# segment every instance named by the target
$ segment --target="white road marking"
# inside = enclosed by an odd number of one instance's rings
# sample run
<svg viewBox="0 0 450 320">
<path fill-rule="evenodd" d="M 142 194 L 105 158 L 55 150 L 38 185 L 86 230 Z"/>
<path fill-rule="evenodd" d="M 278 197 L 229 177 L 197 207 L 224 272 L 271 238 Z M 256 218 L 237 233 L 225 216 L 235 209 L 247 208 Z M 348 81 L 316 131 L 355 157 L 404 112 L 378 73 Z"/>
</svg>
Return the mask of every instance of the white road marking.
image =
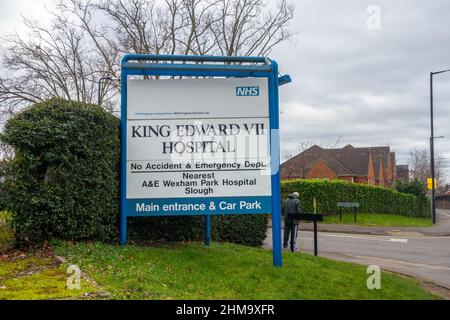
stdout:
<svg viewBox="0 0 450 320">
<path fill-rule="evenodd" d="M 329 234 L 321 233 L 319 237 L 324 237 L 343 238 L 354 239 L 367 240 L 378 241 L 382 241 L 391 242 L 390 237 L 375 236 L 369 235 L 356 235 L 336 234 Z"/>
<path fill-rule="evenodd" d="M 439 213 L 442 215 L 446 217 L 450 218 L 450 215 L 446 213 Z"/>
<path fill-rule="evenodd" d="M 390 241 L 395 242 L 403 243 L 407 243 L 409 241 L 406 239 L 401 239 L 391 238 Z"/>
<path fill-rule="evenodd" d="M 450 268 L 448 267 L 437 265 L 424 264 L 424 263 L 399 260 L 392 259 L 373 256 L 356 255 L 347 253 L 341 255 L 345 256 L 354 257 L 354 258 L 368 260 L 372 260 L 371 263 L 374 260 L 393 263 L 400 264 L 411 267 L 426 268 L 434 269 L 435 270 L 439 270 L 450 271 Z"/>
<path fill-rule="evenodd" d="M 331 259 L 366 265 L 377 264 L 384 270 L 388 270 L 406 275 L 420 278 L 437 284 L 443 287 L 450 289 L 449 282 L 445 283 L 432 276 L 437 271 L 450 271 L 450 267 L 413 262 L 378 257 L 357 255 L 346 253 L 325 252 L 321 255 Z"/>
<path fill-rule="evenodd" d="M 328 237 L 334 237 L 349 238 L 362 239 L 371 240 L 388 241 L 392 238 L 392 236 L 388 236 L 360 234 L 341 233 L 321 232 L 319 230 L 318 235 L 318 239 L 325 236 Z M 411 240 L 412 239 L 420 239 L 418 240 L 427 239 L 432 239 L 449 240 L 450 236 L 429 236 L 423 235 L 425 236 L 408 236 L 407 238 Z M 312 235 L 314 233 L 311 231 L 303 230 L 298 232 L 300 237 L 303 234 L 307 233 Z"/>
</svg>

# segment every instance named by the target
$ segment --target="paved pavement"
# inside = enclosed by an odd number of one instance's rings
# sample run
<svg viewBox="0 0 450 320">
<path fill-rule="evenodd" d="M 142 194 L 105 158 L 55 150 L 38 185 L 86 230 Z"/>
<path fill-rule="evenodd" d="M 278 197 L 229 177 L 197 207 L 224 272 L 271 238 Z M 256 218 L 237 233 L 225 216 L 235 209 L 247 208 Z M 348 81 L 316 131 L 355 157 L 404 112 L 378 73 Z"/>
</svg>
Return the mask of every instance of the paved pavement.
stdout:
<svg viewBox="0 0 450 320">
<path fill-rule="evenodd" d="M 367 265 L 375 264 L 384 269 L 424 279 L 435 283 L 450 289 L 450 236 L 435 236 L 427 235 L 422 230 L 410 231 L 410 228 L 396 228 L 391 232 L 398 232 L 387 235 L 355 234 L 342 233 L 321 232 L 322 225 L 319 225 L 318 247 L 319 255 L 333 259 Z M 297 242 L 302 252 L 312 253 L 313 247 L 313 233 L 309 231 L 299 231 Z M 441 222 L 437 234 L 444 233 L 450 216 L 446 217 L 448 213 L 440 211 L 439 217 Z M 272 231 L 270 228 L 263 247 L 271 248 L 272 242 Z"/>
</svg>

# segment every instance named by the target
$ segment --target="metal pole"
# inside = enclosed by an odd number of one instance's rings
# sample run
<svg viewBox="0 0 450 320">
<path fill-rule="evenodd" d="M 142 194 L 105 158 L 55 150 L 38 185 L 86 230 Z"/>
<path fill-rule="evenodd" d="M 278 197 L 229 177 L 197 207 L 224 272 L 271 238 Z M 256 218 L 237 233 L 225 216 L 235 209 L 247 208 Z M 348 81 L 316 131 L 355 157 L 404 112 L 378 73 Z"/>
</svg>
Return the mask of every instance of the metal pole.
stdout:
<svg viewBox="0 0 450 320">
<path fill-rule="evenodd" d="M 434 73 L 432 71 L 430 74 L 430 121 L 431 125 L 430 148 L 430 166 L 432 183 L 431 192 L 431 203 L 432 223 L 436 225 L 436 218 L 435 195 L 435 175 L 434 152 L 434 132 L 433 109 L 433 77 Z"/>
<path fill-rule="evenodd" d="M 205 246 L 209 246 L 210 244 L 210 215 L 208 214 L 206 215 L 205 216 L 205 238 L 204 242 Z"/>
<path fill-rule="evenodd" d="M 314 249 L 314 255 L 317 256 L 318 254 L 318 247 L 317 249 L 318 244 L 316 243 L 318 243 L 317 238 L 317 222 L 318 221 L 314 220 Z"/>
<path fill-rule="evenodd" d="M 276 267 L 282 267 L 282 248 L 281 233 L 280 182 L 280 175 L 279 171 L 280 165 L 279 121 L 278 89 L 278 66 L 276 62 L 272 60 L 272 74 L 269 78 L 270 115 L 271 129 L 270 137 L 271 141 L 271 173 L 272 175 L 271 179 L 272 197 L 272 230 L 273 252 L 273 265 Z"/>
<path fill-rule="evenodd" d="M 126 244 L 127 240 L 127 224 L 126 201 L 126 139 L 127 108 L 126 110 L 127 100 L 127 73 L 122 67 L 121 76 L 121 150 L 121 164 L 120 187 L 120 195 L 121 193 L 120 202 L 120 241 L 122 245 Z"/>
<path fill-rule="evenodd" d="M 295 245 L 294 245 L 296 238 L 296 228 L 293 219 L 290 219 L 291 225 L 291 239 L 290 244 L 291 252 L 294 252 L 295 250 Z"/>
<path fill-rule="evenodd" d="M 436 224 L 436 216 L 435 193 L 435 174 L 434 151 L 434 118 L 433 111 L 434 113 L 433 106 L 433 77 L 434 75 L 443 73 L 450 72 L 450 69 L 434 72 L 430 72 L 430 121 L 431 125 L 430 148 L 430 166 L 432 183 L 431 192 L 432 190 L 431 202 L 432 220 L 433 224 Z"/>
</svg>

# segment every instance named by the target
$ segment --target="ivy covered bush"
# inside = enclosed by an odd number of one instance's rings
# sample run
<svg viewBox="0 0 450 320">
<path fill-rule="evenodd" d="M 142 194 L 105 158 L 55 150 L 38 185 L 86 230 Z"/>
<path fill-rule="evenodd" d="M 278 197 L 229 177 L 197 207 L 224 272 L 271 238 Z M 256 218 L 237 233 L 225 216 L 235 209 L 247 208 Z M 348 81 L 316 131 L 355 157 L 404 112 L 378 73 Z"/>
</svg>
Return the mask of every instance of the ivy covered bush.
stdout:
<svg viewBox="0 0 450 320">
<path fill-rule="evenodd" d="M 0 140 L 14 147 L 15 156 L 7 167 L 2 185 L 5 207 L 13 213 L 13 225 L 17 242 L 36 244 L 53 238 L 69 240 L 93 240 L 110 241 L 116 236 L 119 207 L 119 159 L 120 155 L 119 132 L 120 123 L 118 119 L 97 106 L 58 99 L 53 99 L 46 102 L 36 104 L 11 118 L 6 125 Z"/>
<path fill-rule="evenodd" d="M 119 213 L 120 123 L 119 119 L 95 105 L 90 105 L 58 99 L 53 99 L 46 102 L 36 104 L 11 118 L 6 125 L 0 140 L 14 147 L 14 159 L 2 167 L 0 189 L 2 207 L 12 213 L 12 224 L 18 244 L 40 244 L 46 240 L 56 239 L 80 241 L 88 240 L 114 242 L 118 240 Z M 177 241 L 204 240 L 204 221 L 202 216 L 174 217 L 128 218 L 128 240 L 154 240 Z M 265 237 L 267 226 L 267 215 L 234 215 L 232 216 L 213 216 L 211 220 L 211 235 L 213 241 L 226 241 L 256 246 L 261 245 Z"/>
<path fill-rule="evenodd" d="M 294 191 L 298 191 L 305 212 L 309 213 L 313 213 L 313 199 L 316 198 L 317 213 L 333 213 L 338 212 L 337 202 L 360 202 L 359 212 L 374 213 L 399 214 L 409 216 L 430 217 L 430 204 L 428 199 L 423 197 L 419 197 L 412 194 L 401 193 L 392 189 L 387 188 L 347 182 L 339 180 L 324 181 L 320 180 L 290 180 L 282 182 L 281 187 L 282 197 L 284 198 Z"/>
</svg>

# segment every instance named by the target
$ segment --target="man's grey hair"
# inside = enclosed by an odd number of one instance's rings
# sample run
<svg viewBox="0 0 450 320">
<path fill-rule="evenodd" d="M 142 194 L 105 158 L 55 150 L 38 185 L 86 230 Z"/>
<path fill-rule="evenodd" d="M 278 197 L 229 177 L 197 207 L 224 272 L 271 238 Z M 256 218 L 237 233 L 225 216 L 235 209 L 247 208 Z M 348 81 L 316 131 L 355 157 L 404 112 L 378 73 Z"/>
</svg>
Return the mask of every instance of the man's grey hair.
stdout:
<svg viewBox="0 0 450 320">
<path fill-rule="evenodd" d="M 292 194 L 295 198 L 299 198 L 299 193 L 297 192 L 293 192 Z"/>
</svg>

